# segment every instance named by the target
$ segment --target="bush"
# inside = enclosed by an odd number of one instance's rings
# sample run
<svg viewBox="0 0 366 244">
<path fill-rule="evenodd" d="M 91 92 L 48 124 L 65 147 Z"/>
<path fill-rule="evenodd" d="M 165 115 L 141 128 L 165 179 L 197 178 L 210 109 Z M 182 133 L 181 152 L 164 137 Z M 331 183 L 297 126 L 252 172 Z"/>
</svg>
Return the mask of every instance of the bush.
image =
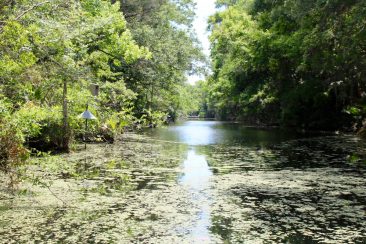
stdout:
<svg viewBox="0 0 366 244">
<path fill-rule="evenodd" d="M 160 126 L 165 122 L 167 118 L 167 114 L 163 112 L 159 111 L 153 111 L 144 109 L 144 114 L 143 114 L 140 119 L 140 120 L 144 126 L 145 125 L 149 127 L 156 127 Z"/>
<path fill-rule="evenodd" d="M 29 155 L 28 151 L 23 145 L 24 137 L 16 120 L 13 119 L 11 115 L 11 108 L 10 104 L 5 101 L 0 99 L 0 171 L 6 174 L 9 178 L 8 186 L 11 188 L 14 188 L 18 182 L 19 177 L 19 167 L 25 162 Z"/>
</svg>

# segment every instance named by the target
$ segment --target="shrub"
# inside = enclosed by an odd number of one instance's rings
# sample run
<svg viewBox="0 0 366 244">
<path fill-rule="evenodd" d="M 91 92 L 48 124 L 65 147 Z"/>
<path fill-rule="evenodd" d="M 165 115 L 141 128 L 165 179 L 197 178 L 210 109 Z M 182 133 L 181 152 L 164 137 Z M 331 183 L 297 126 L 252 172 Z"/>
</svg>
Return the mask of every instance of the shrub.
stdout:
<svg viewBox="0 0 366 244">
<path fill-rule="evenodd" d="M 4 173 L 9 177 L 8 187 L 13 188 L 17 185 L 19 177 L 19 167 L 25 162 L 29 155 L 28 151 L 23 145 L 24 137 L 16 120 L 13 119 L 11 115 L 11 108 L 10 104 L 5 101 L 0 99 L 0 171 Z"/>
</svg>

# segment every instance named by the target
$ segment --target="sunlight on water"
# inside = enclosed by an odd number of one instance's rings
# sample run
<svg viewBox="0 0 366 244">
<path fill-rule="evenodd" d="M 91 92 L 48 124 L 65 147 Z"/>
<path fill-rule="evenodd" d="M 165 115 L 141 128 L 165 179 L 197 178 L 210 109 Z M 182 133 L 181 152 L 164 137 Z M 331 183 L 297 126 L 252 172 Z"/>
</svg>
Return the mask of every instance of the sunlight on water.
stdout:
<svg viewBox="0 0 366 244">
<path fill-rule="evenodd" d="M 210 186 L 210 179 L 212 176 L 212 172 L 209 167 L 205 158 L 205 156 L 196 154 L 193 148 L 188 153 L 187 158 L 182 165 L 183 169 L 183 175 L 179 178 L 178 182 L 182 185 L 188 188 L 191 197 L 190 201 L 195 205 L 199 205 L 200 209 L 196 217 L 197 221 L 194 226 L 190 231 L 192 238 L 195 243 L 209 243 L 210 241 L 209 227 L 211 226 L 210 193 L 209 194 Z"/>
<path fill-rule="evenodd" d="M 201 155 L 197 155 L 195 151 L 192 148 L 188 153 L 187 159 L 183 162 L 183 170 L 184 174 L 179 180 L 180 183 L 184 185 L 189 187 L 190 190 L 195 191 L 201 191 L 209 189 L 209 180 L 212 175 L 212 173 L 206 161 L 205 156 Z"/>
<path fill-rule="evenodd" d="M 223 136 L 220 136 L 220 132 L 213 127 L 219 123 L 212 121 L 213 122 L 201 121 L 188 121 L 185 126 L 177 127 L 171 127 L 174 132 L 178 134 L 179 138 L 179 141 L 185 143 L 189 145 L 207 145 L 216 143 L 218 139 Z"/>
</svg>

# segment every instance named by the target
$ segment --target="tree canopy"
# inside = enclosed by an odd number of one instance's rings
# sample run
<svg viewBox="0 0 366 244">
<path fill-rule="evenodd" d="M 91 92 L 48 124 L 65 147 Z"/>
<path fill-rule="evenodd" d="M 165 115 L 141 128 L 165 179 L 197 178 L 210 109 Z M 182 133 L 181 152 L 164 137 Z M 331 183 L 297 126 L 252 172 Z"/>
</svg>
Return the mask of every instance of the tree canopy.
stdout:
<svg viewBox="0 0 366 244">
<path fill-rule="evenodd" d="M 19 1 L 5 0 L 0 3 L 0 151 L 1 168 L 6 170 L 7 162 L 19 163 L 19 159 L 26 157 L 25 145 L 43 150 L 69 150 L 74 138 L 82 138 L 85 133 L 84 122 L 78 117 L 87 107 L 99 119 L 89 124 L 90 133 L 102 140 L 124 129 L 146 125 L 153 126 L 163 121 L 169 113 L 173 118 L 188 112 L 192 102 L 181 94 L 186 94 L 189 88 L 185 83 L 187 73 L 199 71 L 194 64 L 204 61 L 192 28 L 194 1 L 115 1 L 99 0 L 65 1 L 23 0 Z M 90 91 L 91 85 L 99 87 L 99 96 L 95 98 Z"/>
<path fill-rule="evenodd" d="M 215 108 L 217 117 L 238 119 L 257 123 L 280 124 L 315 129 L 337 129 L 354 125 L 358 127 L 362 125 L 362 119 L 365 115 L 365 95 L 366 85 L 365 76 L 366 66 L 365 59 L 366 49 L 365 45 L 366 35 L 365 23 L 366 15 L 365 1 L 329 1 L 311 0 L 307 1 L 293 0 L 288 1 L 246 0 L 221 0 L 216 3 L 226 9 L 217 13 L 210 19 L 213 73 L 206 83 L 209 88 L 209 105 Z"/>
</svg>

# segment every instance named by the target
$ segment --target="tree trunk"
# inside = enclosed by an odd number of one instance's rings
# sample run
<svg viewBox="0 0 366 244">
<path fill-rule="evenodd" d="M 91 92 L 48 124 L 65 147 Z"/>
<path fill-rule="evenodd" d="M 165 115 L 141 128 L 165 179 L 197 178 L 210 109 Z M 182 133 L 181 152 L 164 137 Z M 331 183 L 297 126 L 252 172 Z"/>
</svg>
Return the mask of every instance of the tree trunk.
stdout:
<svg viewBox="0 0 366 244">
<path fill-rule="evenodd" d="M 153 107 L 154 91 L 154 86 L 155 85 L 151 84 L 151 92 L 149 109 L 150 115 L 150 122 L 149 120 L 150 126 L 154 127 L 153 126 L 153 119 L 152 117 Z"/>
<path fill-rule="evenodd" d="M 70 135 L 70 131 L 68 121 L 68 110 L 67 91 L 67 81 L 66 78 L 63 82 L 63 131 L 61 147 L 60 149 L 64 151 L 69 151 Z"/>
</svg>

